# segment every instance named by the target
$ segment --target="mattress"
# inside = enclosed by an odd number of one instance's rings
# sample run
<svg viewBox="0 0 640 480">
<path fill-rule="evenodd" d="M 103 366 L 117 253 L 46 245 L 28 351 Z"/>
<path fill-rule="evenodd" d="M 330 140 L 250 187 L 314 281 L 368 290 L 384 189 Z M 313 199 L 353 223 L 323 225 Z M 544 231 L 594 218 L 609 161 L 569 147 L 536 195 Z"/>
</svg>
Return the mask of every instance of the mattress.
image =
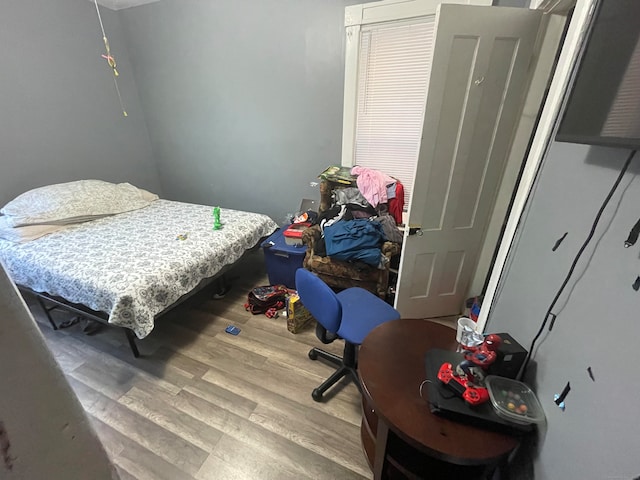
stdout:
<svg viewBox="0 0 640 480">
<path fill-rule="evenodd" d="M 108 313 L 110 324 L 130 328 L 141 340 L 153 330 L 155 317 L 176 302 L 206 279 L 214 276 L 226 266 L 235 262 L 249 249 L 278 227 L 272 219 L 262 214 L 226 209 L 221 209 L 222 228 L 213 230 L 212 207 L 165 200 L 158 200 L 143 208 L 75 225 L 27 243 L 16 243 L 0 240 L 0 259 L 15 283 L 35 291 L 61 297 L 69 302 L 82 304 L 94 310 Z"/>
</svg>

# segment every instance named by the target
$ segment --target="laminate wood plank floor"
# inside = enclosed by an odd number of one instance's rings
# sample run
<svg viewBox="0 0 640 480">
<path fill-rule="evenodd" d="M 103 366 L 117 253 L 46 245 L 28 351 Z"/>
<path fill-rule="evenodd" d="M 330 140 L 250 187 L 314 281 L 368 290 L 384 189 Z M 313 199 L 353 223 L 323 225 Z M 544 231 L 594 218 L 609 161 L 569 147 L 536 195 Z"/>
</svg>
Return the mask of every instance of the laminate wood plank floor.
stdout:
<svg viewBox="0 0 640 480">
<path fill-rule="evenodd" d="M 223 299 L 216 299 L 205 289 L 158 320 L 152 334 L 138 342 L 141 358 L 133 358 L 122 329 L 104 327 L 93 335 L 83 334 L 81 324 L 56 331 L 52 329 L 36 302 L 27 300 L 49 346 L 82 404 L 122 479 L 178 480 L 237 479 L 360 479 L 373 477 L 360 443 L 360 395 L 355 385 L 344 382 L 320 404 L 312 400 L 311 391 L 333 372 L 334 366 L 307 358 L 308 349 L 320 344 L 311 325 L 297 335 L 288 332 L 284 316 L 273 319 L 245 312 L 243 305 L 250 288 L 268 283 L 260 250 L 251 253 L 228 274 L 233 288 Z M 237 337 L 223 332 L 228 324 L 235 324 L 243 330 Z M 342 343 L 336 342 L 322 347 L 341 355 Z M 58 323 L 71 316 L 65 312 L 53 311 Z"/>
</svg>

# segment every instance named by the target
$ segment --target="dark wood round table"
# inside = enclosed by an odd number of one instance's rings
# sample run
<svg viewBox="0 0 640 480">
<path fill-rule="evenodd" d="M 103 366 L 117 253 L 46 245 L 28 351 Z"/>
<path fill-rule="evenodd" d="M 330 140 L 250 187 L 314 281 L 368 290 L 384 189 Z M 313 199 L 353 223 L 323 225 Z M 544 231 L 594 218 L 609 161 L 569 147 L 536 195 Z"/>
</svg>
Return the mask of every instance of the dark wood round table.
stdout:
<svg viewBox="0 0 640 480">
<path fill-rule="evenodd" d="M 375 328 L 365 339 L 359 350 L 358 368 L 363 390 L 363 416 L 361 430 L 363 448 L 376 478 L 463 478 L 467 480 L 475 478 L 488 478 L 519 444 L 518 437 L 479 428 L 431 414 L 427 400 L 427 387 L 420 388 L 426 376 L 424 357 L 428 350 L 434 348 L 456 350 L 455 329 L 429 321 L 402 319 L 385 323 Z"/>
</svg>

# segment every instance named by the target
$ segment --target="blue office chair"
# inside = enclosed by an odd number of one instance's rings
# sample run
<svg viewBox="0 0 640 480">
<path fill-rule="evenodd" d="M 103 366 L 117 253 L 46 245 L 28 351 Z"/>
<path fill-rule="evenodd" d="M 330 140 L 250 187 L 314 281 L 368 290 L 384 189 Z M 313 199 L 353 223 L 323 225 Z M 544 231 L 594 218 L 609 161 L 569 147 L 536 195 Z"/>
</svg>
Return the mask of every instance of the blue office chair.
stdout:
<svg viewBox="0 0 640 480">
<path fill-rule="evenodd" d="M 357 371 L 357 349 L 369 332 L 379 324 L 400 318 L 399 312 L 380 298 L 366 290 L 358 287 L 351 287 L 336 294 L 326 283 L 308 270 L 301 268 L 295 272 L 296 288 L 303 304 L 317 321 L 316 335 L 325 345 L 339 338 L 345 341 L 344 353 L 342 358 L 336 355 L 317 348 L 312 348 L 308 355 L 313 361 L 320 357 L 340 366 L 333 374 L 311 393 L 314 401 L 321 401 L 323 394 L 343 377 L 348 375 L 362 393 Z"/>
</svg>

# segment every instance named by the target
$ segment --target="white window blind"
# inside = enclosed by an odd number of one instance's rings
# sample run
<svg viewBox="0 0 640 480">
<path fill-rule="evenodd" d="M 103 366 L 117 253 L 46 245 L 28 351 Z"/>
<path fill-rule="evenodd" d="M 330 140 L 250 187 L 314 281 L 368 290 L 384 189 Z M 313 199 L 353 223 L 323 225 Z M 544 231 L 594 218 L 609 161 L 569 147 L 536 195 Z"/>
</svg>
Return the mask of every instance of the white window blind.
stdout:
<svg viewBox="0 0 640 480">
<path fill-rule="evenodd" d="M 602 135 L 606 137 L 640 138 L 640 100 L 640 38 L 635 47 L 633 52 L 625 74 L 622 79 L 619 89 L 603 128 Z"/>
<path fill-rule="evenodd" d="M 382 24 L 363 28 L 361 36 L 358 75 L 357 109 L 354 154 L 354 164 L 378 170 L 399 179 L 405 187 L 405 208 L 409 203 L 421 139 L 427 90 L 432 58 L 435 16 L 429 16 L 410 23 Z"/>
</svg>

